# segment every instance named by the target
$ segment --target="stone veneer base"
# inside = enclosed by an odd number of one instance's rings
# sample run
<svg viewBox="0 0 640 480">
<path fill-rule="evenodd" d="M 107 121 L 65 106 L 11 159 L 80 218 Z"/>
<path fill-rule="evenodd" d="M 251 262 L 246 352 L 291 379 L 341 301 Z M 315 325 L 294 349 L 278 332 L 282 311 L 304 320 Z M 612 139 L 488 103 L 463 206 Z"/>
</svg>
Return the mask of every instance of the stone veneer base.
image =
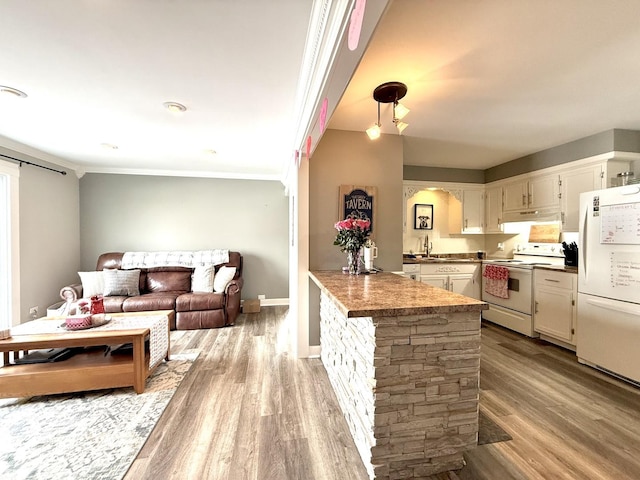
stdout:
<svg viewBox="0 0 640 480">
<path fill-rule="evenodd" d="M 459 469 L 464 465 L 463 452 L 477 446 L 480 351 L 480 312 L 439 313 L 401 316 L 346 317 L 329 297 L 322 291 L 320 311 L 321 358 L 361 457 L 372 479 L 422 478 L 441 472 Z"/>
</svg>

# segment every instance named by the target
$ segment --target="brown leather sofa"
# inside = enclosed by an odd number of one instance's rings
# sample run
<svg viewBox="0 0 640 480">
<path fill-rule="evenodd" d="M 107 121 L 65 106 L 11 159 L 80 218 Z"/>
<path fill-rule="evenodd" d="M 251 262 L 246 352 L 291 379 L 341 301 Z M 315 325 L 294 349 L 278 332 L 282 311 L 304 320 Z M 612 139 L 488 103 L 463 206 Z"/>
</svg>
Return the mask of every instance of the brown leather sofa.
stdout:
<svg viewBox="0 0 640 480">
<path fill-rule="evenodd" d="M 191 284 L 193 268 L 173 267 L 141 268 L 139 284 L 140 296 L 104 296 L 105 313 L 149 311 L 156 310 L 173 310 L 175 314 L 170 323 L 171 329 L 186 330 L 191 329 L 215 328 L 233 325 L 240 311 L 241 298 L 243 257 L 239 252 L 229 251 L 229 262 L 215 267 L 217 272 L 221 266 L 236 267 L 235 276 L 222 293 L 204 293 L 191 291 Z M 120 269 L 123 252 L 111 252 L 100 255 L 95 270 L 112 269 Z M 62 299 L 68 302 L 75 302 L 83 297 L 82 284 L 75 284 L 63 288 L 60 294 Z"/>
</svg>

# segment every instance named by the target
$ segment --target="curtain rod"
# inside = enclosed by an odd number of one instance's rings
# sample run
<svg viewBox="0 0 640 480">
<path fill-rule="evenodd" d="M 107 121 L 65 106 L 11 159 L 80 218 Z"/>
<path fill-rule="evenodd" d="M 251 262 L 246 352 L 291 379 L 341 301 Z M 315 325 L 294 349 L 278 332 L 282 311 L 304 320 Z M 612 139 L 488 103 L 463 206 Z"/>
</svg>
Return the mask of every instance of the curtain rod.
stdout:
<svg viewBox="0 0 640 480">
<path fill-rule="evenodd" d="M 24 160 L 18 159 L 7 155 L 1 154 L 0 153 L 0 157 L 3 157 L 14 161 L 19 162 L 19 166 L 22 167 L 22 164 L 32 165 L 33 166 L 51 171 L 58 173 L 62 175 L 67 175 L 67 171 L 58 170 L 42 165 L 41 165 Z"/>
</svg>

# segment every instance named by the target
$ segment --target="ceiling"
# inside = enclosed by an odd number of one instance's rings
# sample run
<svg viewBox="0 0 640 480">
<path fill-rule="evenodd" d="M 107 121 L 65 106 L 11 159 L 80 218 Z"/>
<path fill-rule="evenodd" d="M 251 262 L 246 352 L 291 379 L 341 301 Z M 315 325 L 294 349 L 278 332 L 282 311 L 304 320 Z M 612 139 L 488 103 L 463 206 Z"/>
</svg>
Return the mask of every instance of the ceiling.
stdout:
<svg viewBox="0 0 640 480">
<path fill-rule="evenodd" d="M 279 178 L 295 147 L 296 117 L 299 106 L 299 83 L 313 0 L 208 0 L 104 0 L 100 1 L 56 0 L 31 0 L 23 2 L 0 2 L 0 42 L 0 83 L 26 91 L 28 98 L 0 98 L 0 145 L 13 149 L 16 144 L 36 149 L 86 171 L 173 172 L 248 178 Z M 371 93 L 377 85 L 392 80 L 406 82 L 409 92 L 401 102 L 410 108 L 404 138 L 415 154 L 405 164 L 482 169 L 612 128 L 640 130 L 640 0 L 394 0 L 386 12 L 329 123 L 329 128 L 363 132 L 376 121 L 377 109 Z M 388 105 L 382 105 L 382 133 L 395 134 Z M 188 111 L 175 115 L 162 106 L 167 100 L 184 104 Z"/>
<path fill-rule="evenodd" d="M 260 0 L 54 0 L 31 0 L 0 2 L 0 83 L 27 92 L 27 99 L 0 99 L 0 144 L 7 146 L 6 138 L 46 152 L 89 171 L 120 170 L 188 171 L 233 176 L 280 177 L 284 162 L 291 158 L 294 146 L 296 91 L 313 0 L 278 0 L 274 3 Z M 167 101 L 179 102 L 188 108 L 183 114 L 173 114 L 162 106 Z M 106 148 L 102 144 L 114 145 L 117 149 Z"/>
<path fill-rule="evenodd" d="M 484 169 L 529 154 L 613 128 L 640 130 L 640 0 L 396 0 L 381 21 L 361 62 L 331 120 L 329 128 L 364 131 L 376 122 L 377 110 L 371 93 L 376 86 L 388 81 L 402 81 L 408 86 L 408 93 L 401 103 L 412 110 L 403 120 L 410 124 L 403 134 L 412 151 L 423 152 L 405 159 L 405 163 L 428 166 Z M 389 104 L 383 104 L 381 113 L 382 133 L 396 134 Z"/>
</svg>

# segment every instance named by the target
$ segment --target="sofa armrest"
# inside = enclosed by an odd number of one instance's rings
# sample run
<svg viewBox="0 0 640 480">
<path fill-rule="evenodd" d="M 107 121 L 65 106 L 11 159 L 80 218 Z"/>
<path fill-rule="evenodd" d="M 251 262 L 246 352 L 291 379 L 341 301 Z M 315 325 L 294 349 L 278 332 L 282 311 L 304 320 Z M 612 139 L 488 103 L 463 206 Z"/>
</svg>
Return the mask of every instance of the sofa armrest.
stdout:
<svg viewBox="0 0 640 480">
<path fill-rule="evenodd" d="M 82 298 L 83 292 L 83 288 L 81 283 L 79 284 L 74 284 L 67 286 L 63 287 L 60 292 L 60 297 L 67 302 L 70 303 L 76 302 L 78 299 Z"/>
<path fill-rule="evenodd" d="M 227 318 L 227 325 L 234 325 L 236 319 L 240 312 L 241 296 L 241 290 L 244 282 L 242 277 L 230 281 L 225 290 L 225 307 Z"/>
</svg>

